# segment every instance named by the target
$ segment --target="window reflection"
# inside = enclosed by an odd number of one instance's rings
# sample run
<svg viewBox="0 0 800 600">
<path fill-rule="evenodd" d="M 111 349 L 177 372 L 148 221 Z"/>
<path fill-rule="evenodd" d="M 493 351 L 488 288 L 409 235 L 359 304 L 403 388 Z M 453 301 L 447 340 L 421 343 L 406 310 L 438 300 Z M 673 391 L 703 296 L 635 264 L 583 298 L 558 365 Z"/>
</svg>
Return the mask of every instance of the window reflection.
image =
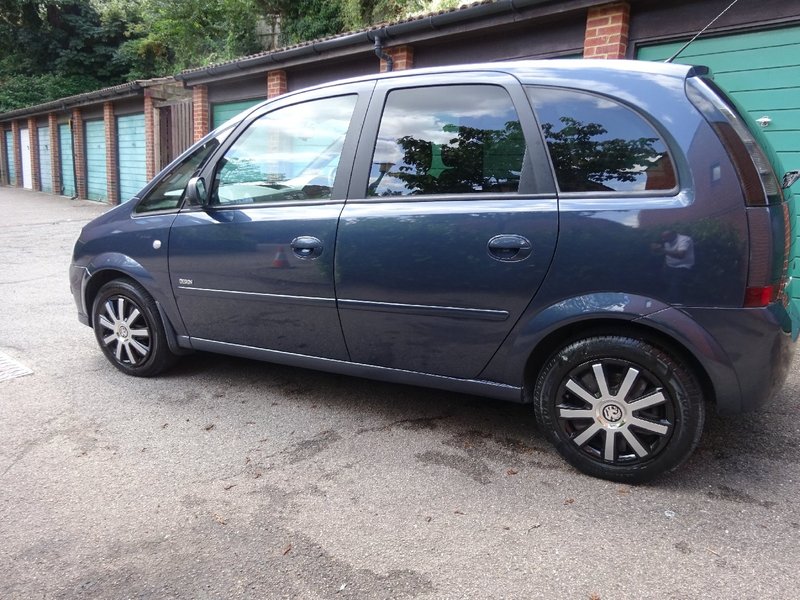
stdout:
<svg viewBox="0 0 800 600">
<path fill-rule="evenodd" d="M 214 185 L 214 202 L 220 204 L 245 204 L 291 200 L 322 199 L 330 197 L 345 137 L 356 102 L 356 96 L 350 95 L 311 101 L 275 110 L 255 120 L 227 151 L 217 167 Z"/>
<path fill-rule="evenodd" d="M 507 192 L 518 192 L 525 147 L 519 119 L 506 91 L 497 86 L 479 85 L 462 85 L 395 90 L 388 95 L 374 152 L 368 195 L 373 196 Z"/>
<path fill-rule="evenodd" d="M 551 157 L 560 190 L 564 192 L 635 192 L 673 189 L 676 184 L 675 170 L 666 145 L 655 130 L 643 118 L 627 107 L 603 97 L 569 90 L 528 88 L 528 95 L 536 111 Z"/>
</svg>

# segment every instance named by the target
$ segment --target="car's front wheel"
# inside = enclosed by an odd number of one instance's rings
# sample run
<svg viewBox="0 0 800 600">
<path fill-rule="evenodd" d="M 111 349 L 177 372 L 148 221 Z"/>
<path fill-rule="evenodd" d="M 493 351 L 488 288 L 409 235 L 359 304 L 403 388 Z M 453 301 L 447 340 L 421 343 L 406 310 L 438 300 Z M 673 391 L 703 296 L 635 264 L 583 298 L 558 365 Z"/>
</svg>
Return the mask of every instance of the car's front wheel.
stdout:
<svg viewBox="0 0 800 600">
<path fill-rule="evenodd" d="M 697 378 L 678 356 L 642 340 L 629 337 L 602 335 L 569 343 L 553 354 L 540 373 L 534 389 L 534 406 L 537 422 L 562 456 L 571 464 L 586 474 L 616 481 L 633 483 L 646 481 L 681 464 L 694 450 L 702 432 L 704 413 L 703 396 Z"/>
<path fill-rule="evenodd" d="M 128 375 L 144 377 L 154 376 L 170 366 L 175 361 L 175 355 L 169 350 L 163 324 L 154 300 L 138 283 L 124 279 L 117 279 L 109 282 L 102 286 L 95 299 L 93 307 L 93 326 L 96 338 L 107 359 L 117 368 Z"/>
</svg>

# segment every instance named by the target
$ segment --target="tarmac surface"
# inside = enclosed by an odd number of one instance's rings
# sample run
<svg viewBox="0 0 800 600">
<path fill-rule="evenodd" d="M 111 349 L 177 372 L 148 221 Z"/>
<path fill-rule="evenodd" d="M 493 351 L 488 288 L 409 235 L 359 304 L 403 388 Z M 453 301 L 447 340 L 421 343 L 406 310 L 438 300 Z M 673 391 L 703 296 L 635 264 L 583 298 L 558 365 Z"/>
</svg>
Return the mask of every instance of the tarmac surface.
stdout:
<svg viewBox="0 0 800 600">
<path fill-rule="evenodd" d="M 78 323 L 67 276 L 72 246 L 82 225 L 108 208 L 101 204 L 0 187 L 0 356 L 0 506 L 0 598 L 361 598 L 578 599 L 797 598 L 800 581 L 800 354 L 783 390 L 764 412 L 723 419 L 710 413 L 700 448 L 683 468 L 646 486 L 621 485 L 582 476 L 564 463 L 536 429 L 531 407 L 212 355 L 195 353 L 158 379 L 127 378 L 105 361 L 89 328 Z M 21 368 L 33 373 L 2 379 L 2 373 Z"/>
</svg>

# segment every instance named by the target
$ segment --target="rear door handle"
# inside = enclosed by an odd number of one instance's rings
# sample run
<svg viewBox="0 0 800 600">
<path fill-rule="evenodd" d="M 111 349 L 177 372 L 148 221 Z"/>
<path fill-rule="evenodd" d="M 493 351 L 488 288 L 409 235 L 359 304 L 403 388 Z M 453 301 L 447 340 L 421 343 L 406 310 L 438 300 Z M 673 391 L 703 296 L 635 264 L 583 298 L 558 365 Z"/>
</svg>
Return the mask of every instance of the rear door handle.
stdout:
<svg viewBox="0 0 800 600">
<path fill-rule="evenodd" d="M 532 253 L 532 244 L 528 239 L 522 236 L 514 234 L 501 234 L 490 239 L 487 245 L 489 255 L 494 259 L 505 262 L 514 262 L 526 259 Z"/>
<path fill-rule="evenodd" d="M 290 245 L 295 256 L 301 259 L 313 259 L 318 257 L 322 254 L 323 248 L 322 241 L 315 237 L 311 236 L 301 236 L 293 239 Z"/>
</svg>

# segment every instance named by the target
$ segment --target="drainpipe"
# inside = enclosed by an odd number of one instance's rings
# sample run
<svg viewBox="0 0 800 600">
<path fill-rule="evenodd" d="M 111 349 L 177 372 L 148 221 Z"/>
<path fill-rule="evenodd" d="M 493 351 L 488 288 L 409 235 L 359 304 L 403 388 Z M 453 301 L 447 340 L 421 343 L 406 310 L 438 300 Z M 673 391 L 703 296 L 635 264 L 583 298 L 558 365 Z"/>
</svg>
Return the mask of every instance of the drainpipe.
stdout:
<svg viewBox="0 0 800 600">
<path fill-rule="evenodd" d="M 390 73 L 393 69 L 393 59 L 388 53 L 384 52 L 382 43 L 383 39 L 380 35 L 376 35 L 374 45 L 374 51 L 377 57 L 382 60 L 386 61 L 386 71 Z"/>
</svg>

